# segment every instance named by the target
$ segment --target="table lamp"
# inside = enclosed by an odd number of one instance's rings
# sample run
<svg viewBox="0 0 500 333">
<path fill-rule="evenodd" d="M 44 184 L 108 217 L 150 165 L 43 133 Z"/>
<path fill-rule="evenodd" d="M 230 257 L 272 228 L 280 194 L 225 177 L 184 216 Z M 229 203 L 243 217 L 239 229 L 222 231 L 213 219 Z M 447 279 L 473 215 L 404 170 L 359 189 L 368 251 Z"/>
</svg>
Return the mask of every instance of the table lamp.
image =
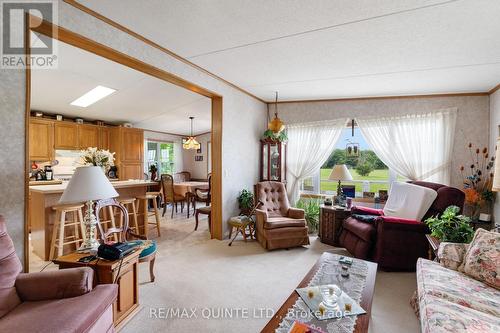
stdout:
<svg viewBox="0 0 500 333">
<path fill-rule="evenodd" d="M 84 222 L 86 235 L 86 239 L 77 251 L 81 252 L 88 252 L 97 251 L 99 244 L 96 238 L 96 230 L 97 220 L 94 209 L 94 201 L 116 197 L 119 195 L 114 188 L 104 173 L 100 166 L 85 166 L 78 167 L 68 184 L 61 197 L 59 203 L 64 204 L 68 204 L 86 202 L 86 212 L 84 218 Z"/>
<path fill-rule="evenodd" d="M 346 165 L 342 164 L 343 165 L 335 165 L 332 170 L 328 178 L 328 180 L 333 180 L 338 181 L 337 192 L 337 196 L 340 197 L 342 196 L 341 183 L 341 181 L 352 181 L 353 179 Z"/>
</svg>

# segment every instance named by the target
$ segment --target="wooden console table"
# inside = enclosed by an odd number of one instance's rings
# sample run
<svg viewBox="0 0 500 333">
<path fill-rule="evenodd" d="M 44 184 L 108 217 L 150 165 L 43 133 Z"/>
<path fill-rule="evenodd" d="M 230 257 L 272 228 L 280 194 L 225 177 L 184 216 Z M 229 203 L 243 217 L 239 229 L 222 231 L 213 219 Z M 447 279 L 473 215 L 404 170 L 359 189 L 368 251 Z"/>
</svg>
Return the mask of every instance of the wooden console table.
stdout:
<svg viewBox="0 0 500 333">
<path fill-rule="evenodd" d="M 341 209 L 334 206 L 329 206 L 321 205 L 320 214 L 320 219 L 319 226 L 318 235 L 322 243 L 328 244 L 334 246 L 340 246 L 339 243 L 340 232 L 341 232 L 343 221 L 351 214 L 350 209 Z"/>
<path fill-rule="evenodd" d="M 129 319 L 133 317 L 139 310 L 138 285 L 138 259 L 141 251 L 136 251 L 124 257 L 120 267 L 121 260 L 113 261 L 108 261 L 101 259 L 92 261 L 89 263 L 82 263 L 77 260 L 90 254 L 73 253 L 59 257 L 52 262 L 58 264 L 60 269 L 80 267 L 91 267 L 94 271 L 94 285 L 101 284 L 111 284 L 115 282 L 118 284 L 118 296 L 113 305 L 113 320 L 116 330 L 119 331 Z"/>
<path fill-rule="evenodd" d="M 435 237 L 430 235 L 431 234 L 425 234 L 426 238 L 429 244 L 428 257 L 429 260 L 433 260 L 434 258 L 438 258 L 438 251 L 440 243 L 440 240 Z"/>
<path fill-rule="evenodd" d="M 343 221 L 351 215 L 351 209 L 346 208 L 344 209 L 334 206 L 320 205 L 320 217 L 318 235 L 322 243 L 328 244 L 334 246 L 340 246 L 339 241 L 340 234 L 342 230 Z M 385 203 L 375 203 L 372 198 L 354 198 L 351 206 L 360 206 L 381 209 L 384 207 Z"/>
</svg>

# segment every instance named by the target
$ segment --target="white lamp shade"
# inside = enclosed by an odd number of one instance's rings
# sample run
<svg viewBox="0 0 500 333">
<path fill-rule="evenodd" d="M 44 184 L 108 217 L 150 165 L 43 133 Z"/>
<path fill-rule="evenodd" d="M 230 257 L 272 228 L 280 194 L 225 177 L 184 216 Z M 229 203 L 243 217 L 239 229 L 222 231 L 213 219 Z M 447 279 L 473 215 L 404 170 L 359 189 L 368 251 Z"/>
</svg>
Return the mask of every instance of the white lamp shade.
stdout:
<svg viewBox="0 0 500 333">
<path fill-rule="evenodd" d="M 343 181 L 349 181 L 353 180 L 352 176 L 349 171 L 346 165 L 342 164 L 343 165 L 335 165 L 330 174 L 328 179 L 330 180 Z"/>
<path fill-rule="evenodd" d="M 497 140 L 496 151 L 495 156 L 495 160 L 494 173 L 492 187 L 492 191 L 500 192 L 500 136 Z"/>
<path fill-rule="evenodd" d="M 63 193 L 60 199 L 59 203 L 78 203 L 97 200 L 113 198 L 119 195 L 114 188 L 111 183 L 105 175 L 101 167 L 97 166 L 86 166 L 82 167 L 78 167 Z"/>
</svg>

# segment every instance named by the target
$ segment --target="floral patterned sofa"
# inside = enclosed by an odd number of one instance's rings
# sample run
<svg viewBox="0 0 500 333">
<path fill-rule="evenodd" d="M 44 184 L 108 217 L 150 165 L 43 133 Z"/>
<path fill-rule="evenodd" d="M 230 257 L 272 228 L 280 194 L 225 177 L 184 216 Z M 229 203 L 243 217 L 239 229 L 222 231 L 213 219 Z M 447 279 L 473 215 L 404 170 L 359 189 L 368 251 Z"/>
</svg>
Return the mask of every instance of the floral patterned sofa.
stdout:
<svg viewBox="0 0 500 333">
<path fill-rule="evenodd" d="M 422 332 L 427 333 L 454 332 L 500 332 L 500 290 L 498 290 L 500 278 L 498 274 L 500 267 L 500 246 L 498 234 L 491 239 L 483 240 L 489 247 L 488 257 L 485 261 L 480 247 L 485 245 L 479 244 L 473 248 L 467 244 L 441 243 L 438 254 L 440 263 L 420 258 L 417 263 L 417 294 L 414 302 L 415 310 L 419 312 Z M 473 267 L 479 275 L 474 278 L 469 275 L 475 275 L 466 267 L 464 272 L 464 265 L 469 265 L 466 263 L 467 253 L 477 266 Z"/>
</svg>

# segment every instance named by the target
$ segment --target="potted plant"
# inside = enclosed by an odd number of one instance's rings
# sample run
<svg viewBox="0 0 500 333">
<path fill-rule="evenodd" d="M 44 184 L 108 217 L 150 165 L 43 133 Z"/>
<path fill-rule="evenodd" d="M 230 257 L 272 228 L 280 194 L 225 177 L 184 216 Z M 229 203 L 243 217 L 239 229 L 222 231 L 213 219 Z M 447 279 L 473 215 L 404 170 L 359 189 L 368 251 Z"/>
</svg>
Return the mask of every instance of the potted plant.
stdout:
<svg viewBox="0 0 500 333">
<path fill-rule="evenodd" d="M 460 208 L 456 206 L 448 206 L 440 217 L 437 216 L 426 219 L 425 222 L 429 227 L 431 231 L 431 235 L 444 242 L 465 243 L 469 243 L 472 239 L 474 231 L 470 224 L 471 219 L 469 217 L 459 214 Z"/>
<path fill-rule="evenodd" d="M 157 168 L 156 164 L 151 164 L 149 168 L 149 172 L 151 173 L 151 179 L 152 181 L 156 180 L 157 174 Z"/>
<path fill-rule="evenodd" d="M 239 194 L 237 198 L 239 206 L 240 211 L 240 215 L 249 215 L 252 210 L 254 206 L 254 196 L 252 192 L 246 189 L 243 189 Z"/>
<path fill-rule="evenodd" d="M 318 200 L 305 200 L 301 199 L 297 202 L 296 207 L 305 210 L 305 219 L 308 225 L 309 233 L 315 233 L 318 231 L 319 223 L 320 208 L 320 204 Z"/>
</svg>

